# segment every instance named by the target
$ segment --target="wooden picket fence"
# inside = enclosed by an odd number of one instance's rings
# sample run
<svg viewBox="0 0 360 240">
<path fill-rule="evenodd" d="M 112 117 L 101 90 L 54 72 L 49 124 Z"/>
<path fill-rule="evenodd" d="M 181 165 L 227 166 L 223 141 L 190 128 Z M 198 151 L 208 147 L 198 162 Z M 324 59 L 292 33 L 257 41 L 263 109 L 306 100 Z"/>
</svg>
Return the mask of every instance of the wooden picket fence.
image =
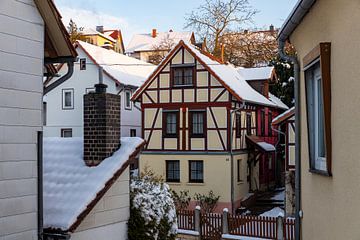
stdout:
<svg viewBox="0 0 360 240">
<path fill-rule="evenodd" d="M 271 239 L 277 239 L 278 227 L 277 218 L 273 217 L 253 216 L 245 216 L 226 213 L 227 218 L 227 233 L 232 235 Z M 200 214 L 200 218 L 199 227 L 201 239 L 212 240 L 220 239 L 223 232 L 223 214 L 215 213 Z M 195 231 L 196 227 L 195 216 L 195 211 L 189 210 L 178 211 L 178 228 L 182 229 Z M 287 218 L 283 222 L 283 240 L 295 240 L 295 219 Z"/>
<path fill-rule="evenodd" d="M 229 214 L 228 220 L 229 228 L 229 233 L 232 235 L 238 235 L 243 236 L 263 238 L 272 239 L 277 239 L 277 219 L 273 217 L 251 216 L 247 216 L 235 215 Z"/>
<path fill-rule="evenodd" d="M 193 210 L 182 210 L 177 212 L 177 216 L 178 226 L 179 229 L 190 230 L 195 230 L 195 211 Z"/>
</svg>

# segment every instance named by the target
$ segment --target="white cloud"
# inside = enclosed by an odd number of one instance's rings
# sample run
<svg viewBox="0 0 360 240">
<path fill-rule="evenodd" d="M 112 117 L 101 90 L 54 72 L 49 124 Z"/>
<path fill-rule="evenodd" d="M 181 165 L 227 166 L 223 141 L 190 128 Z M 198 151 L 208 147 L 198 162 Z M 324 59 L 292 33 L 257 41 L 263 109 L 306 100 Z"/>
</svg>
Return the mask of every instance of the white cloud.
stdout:
<svg viewBox="0 0 360 240">
<path fill-rule="evenodd" d="M 88 10 L 75 8 L 65 7 L 59 6 L 59 9 L 62 16 L 62 21 L 66 27 L 71 19 L 76 23 L 78 27 L 91 28 L 95 29 L 96 26 L 103 25 L 105 29 L 120 29 L 122 32 L 125 44 L 125 45 L 129 42 L 131 38 L 134 33 L 140 33 L 144 31 L 144 30 L 140 28 L 135 25 L 129 23 L 127 19 L 115 16 L 110 15 L 105 13 Z"/>
</svg>

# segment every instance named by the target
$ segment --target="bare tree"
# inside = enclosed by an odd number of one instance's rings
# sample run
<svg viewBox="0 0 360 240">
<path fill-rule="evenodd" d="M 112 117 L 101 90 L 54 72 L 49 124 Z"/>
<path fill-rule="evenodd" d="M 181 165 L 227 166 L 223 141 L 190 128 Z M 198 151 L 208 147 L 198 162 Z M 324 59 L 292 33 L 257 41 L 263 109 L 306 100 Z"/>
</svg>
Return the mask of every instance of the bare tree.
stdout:
<svg viewBox="0 0 360 240">
<path fill-rule="evenodd" d="M 81 35 L 81 31 L 83 31 L 83 27 L 80 27 L 78 28 L 76 23 L 71 19 L 70 20 L 69 25 L 67 27 L 68 32 L 70 36 L 70 40 L 73 44 L 76 40 L 80 39 Z"/>
<path fill-rule="evenodd" d="M 157 65 L 163 60 L 166 55 L 172 48 L 175 44 L 173 40 L 174 39 L 169 38 L 169 35 L 166 35 L 165 37 L 161 39 L 159 43 L 153 45 L 152 48 L 152 53 L 149 57 L 149 62 L 153 64 Z"/>
<path fill-rule="evenodd" d="M 192 28 L 203 38 L 207 38 L 209 44 L 209 48 L 215 56 L 219 57 L 221 53 L 221 48 L 219 40 L 226 31 L 231 31 L 238 28 L 241 25 L 252 22 L 253 16 L 258 12 L 250 6 L 248 0 L 206 0 L 205 4 L 199 6 L 197 10 L 192 12 L 185 17 L 186 23 L 185 28 Z"/>
</svg>

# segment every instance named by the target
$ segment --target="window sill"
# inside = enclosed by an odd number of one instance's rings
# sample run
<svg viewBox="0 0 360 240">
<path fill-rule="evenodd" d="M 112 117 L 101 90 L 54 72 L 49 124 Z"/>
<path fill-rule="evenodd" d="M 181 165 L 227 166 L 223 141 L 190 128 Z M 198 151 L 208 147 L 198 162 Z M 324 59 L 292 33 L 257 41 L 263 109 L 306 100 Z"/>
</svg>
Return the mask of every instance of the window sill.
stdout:
<svg viewBox="0 0 360 240">
<path fill-rule="evenodd" d="M 173 182 L 169 181 L 171 182 L 167 181 L 165 182 L 169 185 L 176 185 L 180 186 L 181 184 L 181 182 Z"/>
<path fill-rule="evenodd" d="M 129 111 L 133 109 L 131 108 L 126 108 L 125 106 L 125 110 L 129 110 Z"/>
<path fill-rule="evenodd" d="M 203 182 L 189 182 L 187 183 L 186 184 L 186 185 L 193 186 L 203 186 L 206 184 Z"/>
<path fill-rule="evenodd" d="M 241 181 L 239 181 L 238 180 L 237 185 L 241 185 L 245 183 L 242 179 Z"/>
<path fill-rule="evenodd" d="M 326 171 L 314 169 L 309 169 L 309 172 L 312 173 L 324 176 L 331 177 L 332 177 L 332 174 Z"/>
<path fill-rule="evenodd" d="M 195 86 L 192 84 L 190 85 L 173 85 L 171 86 L 175 89 L 176 88 L 192 88 Z"/>
</svg>

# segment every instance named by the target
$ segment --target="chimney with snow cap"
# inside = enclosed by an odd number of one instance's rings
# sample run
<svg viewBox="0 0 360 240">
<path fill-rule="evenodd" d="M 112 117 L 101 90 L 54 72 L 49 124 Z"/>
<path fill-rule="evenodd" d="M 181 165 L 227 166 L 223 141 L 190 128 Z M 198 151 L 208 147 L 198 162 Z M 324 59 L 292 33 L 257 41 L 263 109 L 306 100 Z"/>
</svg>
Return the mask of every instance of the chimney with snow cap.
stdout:
<svg viewBox="0 0 360 240">
<path fill-rule="evenodd" d="M 102 26 L 96 26 L 96 31 L 102 33 L 104 33 L 104 27 Z"/>
<path fill-rule="evenodd" d="M 87 166 L 96 166 L 101 163 L 104 159 L 111 156 L 115 151 L 119 149 L 120 145 L 120 95 L 111 94 L 106 92 L 107 85 L 103 83 L 103 79 L 102 77 L 103 71 L 102 67 L 99 67 L 99 83 L 95 85 L 95 91 L 84 95 L 84 151 L 84 160 Z"/>
<path fill-rule="evenodd" d="M 152 36 L 154 39 L 157 35 L 157 29 L 152 29 Z"/>
</svg>

